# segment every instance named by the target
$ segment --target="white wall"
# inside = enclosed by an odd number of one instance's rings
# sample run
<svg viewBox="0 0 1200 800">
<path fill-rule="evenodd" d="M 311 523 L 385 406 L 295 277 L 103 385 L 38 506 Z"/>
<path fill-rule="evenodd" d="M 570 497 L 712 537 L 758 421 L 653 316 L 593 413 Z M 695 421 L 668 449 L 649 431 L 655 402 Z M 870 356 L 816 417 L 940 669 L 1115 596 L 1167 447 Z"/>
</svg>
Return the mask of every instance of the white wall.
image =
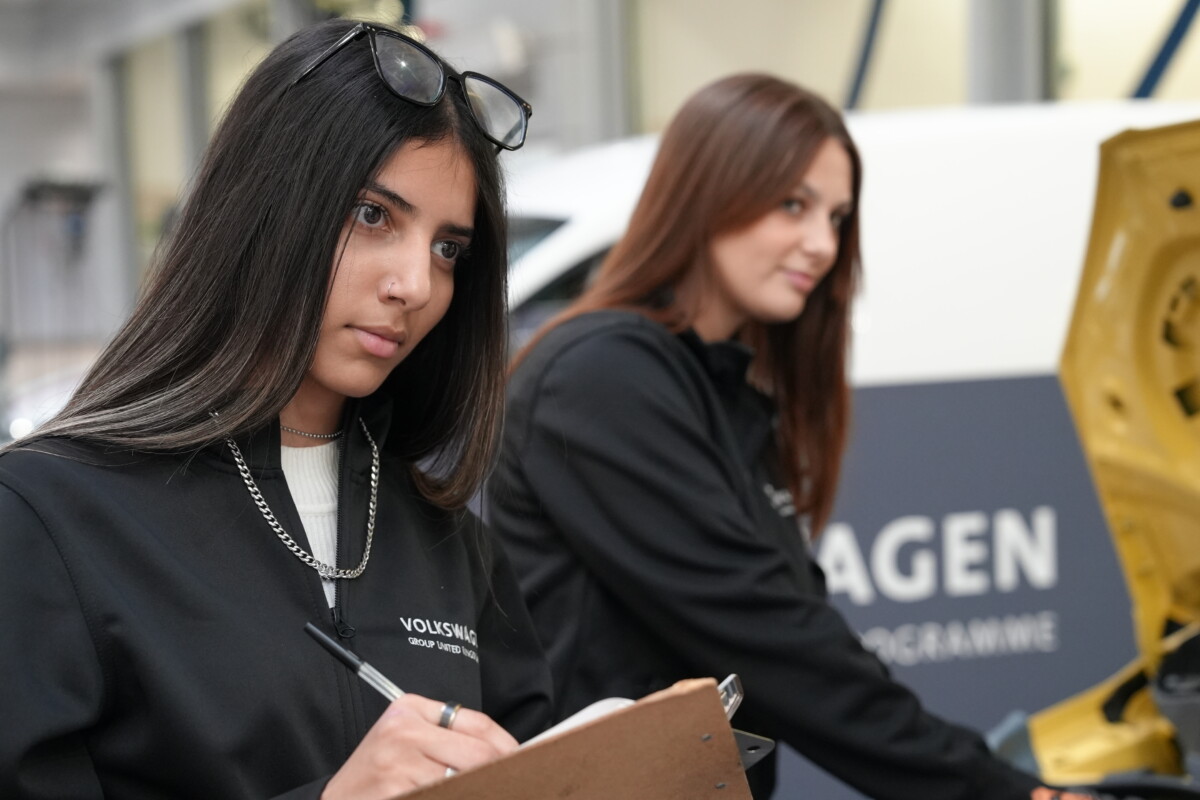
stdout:
<svg viewBox="0 0 1200 800">
<path fill-rule="evenodd" d="M 735 71 L 760 70 L 776 73 L 812 88 L 836 105 L 843 104 L 854 76 L 871 6 L 867 0 L 832 3 L 825 0 L 741 0 L 737 4 L 721 0 L 632 0 L 632 39 L 634 43 L 634 74 L 638 88 L 637 113 L 641 130 L 660 131 L 688 95 L 713 79 Z M 968 4 L 941 0 L 907 0 L 887 5 L 880 20 L 875 49 L 860 100 L 860 108 L 888 108 L 957 104 L 966 100 L 966 40 Z"/>
</svg>

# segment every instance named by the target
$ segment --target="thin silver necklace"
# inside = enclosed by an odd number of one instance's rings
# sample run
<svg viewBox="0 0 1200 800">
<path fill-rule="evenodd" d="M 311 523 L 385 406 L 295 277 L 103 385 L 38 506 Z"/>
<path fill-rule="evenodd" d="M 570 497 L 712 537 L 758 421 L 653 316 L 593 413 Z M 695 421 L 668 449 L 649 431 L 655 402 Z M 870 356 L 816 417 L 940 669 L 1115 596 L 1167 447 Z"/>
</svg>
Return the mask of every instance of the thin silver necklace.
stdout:
<svg viewBox="0 0 1200 800">
<path fill-rule="evenodd" d="M 341 430 L 326 434 L 321 434 L 311 433 L 292 428 L 281 424 L 280 427 L 283 431 L 307 438 L 325 440 L 335 439 L 343 435 Z"/>
<path fill-rule="evenodd" d="M 380 464 L 379 450 L 361 417 L 359 422 L 372 450 L 371 484 L 364 554 L 358 566 L 352 570 L 341 569 L 316 559 L 287 534 L 277 520 L 253 479 L 239 448 L 230 436 L 225 439 L 232 453 L 242 478 L 254 502 L 267 522 L 280 540 L 297 558 L 318 572 L 322 579 L 356 579 L 363 573 L 370 557 L 373 538 Z"/>
</svg>

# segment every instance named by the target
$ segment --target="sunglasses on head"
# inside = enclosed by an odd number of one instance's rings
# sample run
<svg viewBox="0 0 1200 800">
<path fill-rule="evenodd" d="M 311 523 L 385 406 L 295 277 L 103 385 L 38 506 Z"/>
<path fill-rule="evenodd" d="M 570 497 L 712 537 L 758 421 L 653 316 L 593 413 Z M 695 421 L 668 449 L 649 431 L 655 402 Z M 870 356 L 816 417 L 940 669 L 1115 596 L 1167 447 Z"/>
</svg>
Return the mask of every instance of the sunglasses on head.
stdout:
<svg viewBox="0 0 1200 800">
<path fill-rule="evenodd" d="M 328 49 L 309 63 L 289 86 L 295 86 L 345 46 L 366 33 L 377 72 L 392 93 L 408 102 L 427 107 L 435 105 L 444 97 L 447 79 L 456 81 L 463 91 L 473 121 L 489 140 L 502 149 L 515 150 L 523 146 L 532 109 L 528 103 L 497 81 L 476 72 L 456 73 L 448 70 L 435 54 L 415 40 L 396 32 L 367 23 L 359 23 Z"/>
</svg>

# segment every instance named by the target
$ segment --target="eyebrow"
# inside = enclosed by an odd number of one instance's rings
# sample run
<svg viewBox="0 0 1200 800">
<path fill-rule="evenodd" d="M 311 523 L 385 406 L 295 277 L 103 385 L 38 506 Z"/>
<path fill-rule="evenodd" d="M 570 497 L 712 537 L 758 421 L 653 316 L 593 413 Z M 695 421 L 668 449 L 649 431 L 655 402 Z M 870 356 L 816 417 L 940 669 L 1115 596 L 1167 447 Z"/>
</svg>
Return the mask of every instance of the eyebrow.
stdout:
<svg viewBox="0 0 1200 800">
<path fill-rule="evenodd" d="M 417 209 L 398 193 L 376 182 L 372 181 L 366 185 L 366 190 L 378 194 L 402 212 L 409 215 L 415 215 Z M 448 233 L 469 239 L 474 236 L 474 228 L 452 224 L 448 224 L 443 227 Z"/>
<path fill-rule="evenodd" d="M 392 190 L 374 181 L 367 184 L 366 189 L 384 197 L 388 202 L 402 211 L 407 214 L 412 214 L 416 211 L 415 207 L 406 200 L 399 194 Z"/>
</svg>

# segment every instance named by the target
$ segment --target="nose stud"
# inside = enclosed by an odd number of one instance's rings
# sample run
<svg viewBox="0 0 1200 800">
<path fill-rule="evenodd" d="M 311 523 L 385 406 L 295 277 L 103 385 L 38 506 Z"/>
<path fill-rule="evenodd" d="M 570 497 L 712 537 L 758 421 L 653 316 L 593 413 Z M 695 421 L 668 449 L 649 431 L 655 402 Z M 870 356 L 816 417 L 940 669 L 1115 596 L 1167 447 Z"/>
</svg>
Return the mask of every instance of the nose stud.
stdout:
<svg viewBox="0 0 1200 800">
<path fill-rule="evenodd" d="M 390 301 L 397 301 L 401 307 L 407 307 L 408 301 L 404 295 L 397 295 L 393 293 L 393 288 L 397 282 L 393 280 L 394 281 L 389 281 L 386 292 L 386 299 Z"/>
</svg>

